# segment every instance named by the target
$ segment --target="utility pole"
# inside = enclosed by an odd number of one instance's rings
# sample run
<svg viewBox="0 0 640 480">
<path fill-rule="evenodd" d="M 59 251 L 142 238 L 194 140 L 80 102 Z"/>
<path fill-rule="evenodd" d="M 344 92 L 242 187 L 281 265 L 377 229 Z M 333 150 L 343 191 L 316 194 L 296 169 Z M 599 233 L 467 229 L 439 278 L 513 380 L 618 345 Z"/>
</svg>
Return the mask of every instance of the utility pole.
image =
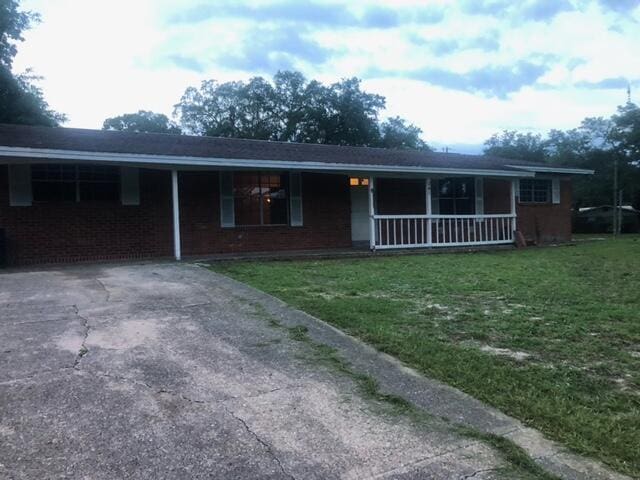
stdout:
<svg viewBox="0 0 640 480">
<path fill-rule="evenodd" d="M 623 189 L 619 189 L 619 203 L 617 212 L 618 216 L 618 223 L 617 221 L 618 232 L 616 233 L 621 234 L 622 232 L 622 215 L 623 195 Z"/>
</svg>

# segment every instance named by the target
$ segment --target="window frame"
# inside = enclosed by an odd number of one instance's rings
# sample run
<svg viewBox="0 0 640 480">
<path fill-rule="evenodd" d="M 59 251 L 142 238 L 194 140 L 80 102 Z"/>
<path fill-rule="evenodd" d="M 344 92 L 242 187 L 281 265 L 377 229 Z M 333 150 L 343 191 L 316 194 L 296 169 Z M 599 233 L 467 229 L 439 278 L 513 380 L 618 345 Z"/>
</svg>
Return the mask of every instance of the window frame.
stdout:
<svg viewBox="0 0 640 480">
<path fill-rule="evenodd" d="M 476 181 L 475 177 L 448 177 L 438 179 L 436 187 L 437 189 L 438 211 L 440 215 L 477 215 L 476 208 L 477 204 L 476 195 Z M 462 197 L 457 195 L 457 187 L 456 182 L 460 182 L 462 179 L 470 186 L 471 190 L 467 196 Z M 458 201 L 468 201 L 471 207 L 471 213 L 458 213 Z M 446 181 L 450 181 L 452 184 L 452 190 L 450 195 L 444 196 L 441 195 L 441 183 Z M 442 200 L 453 202 L 453 213 L 442 213 Z"/>
<path fill-rule="evenodd" d="M 542 205 L 551 204 L 553 199 L 553 180 L 548 178 L 527 178 L 525 179 L 520 179 L 518 187 L 518 202 L 523 204 L 534 205 Z M 546 197 L 545 200 L 536 200 L 536 184 L 546 183 L 545 193 Z M 530 199 L 523 199 L 523 191 L 530 193 Z M 523 188 L 523 183 L 530 182 L 531 186 L 528 188 Z M 539 193 L 542 190 L 538 190 Z"/>
<path fill-rule="evenodd" d="M 120 169 L 116 166 L 107 165 L 79 164 L 53 163 L 31 164 L 31 184 L 33 203 L 39 204 L 66 203 L 119 203 L 121 195 L 121 174 Z M 36 184 L 73 184 L 74 195 L 74 199 L 38 199 Z M 113 185 L 114 191 L 114 198 L 107 199 L 83 198 L 82 189 L 83 185 L 94 185 L 96 184 L 106 184 Z M 105 168 L 113 170 L 113 180 L 108 181 L 92 179 L 81 179 L 81 168 L 91 169 L 96 167 Z M 60 178 L 33 178 L 38 176 L 38 167 L 43 167 L 48 168 L 55 167 L 60 169 Z M 65 179 L 63 169 L 70 166 L 69 170 L 73 170 L 73 178 L 70 177 Z"/>
<path fill-rule="evenodd" d="M 286 227 L 291 225 L 291 194 L 290 179 L 288 174 L 284 172 L 254 171 L 241 171 L 239 172 L 233 172 L 232 179 L 233 219 L 233 225 L 227 225 L 227 227 L 238 228 L 275 227 Z M 236 194 L 236 179 L 241 175 L 257 176 L 258 180 L 257 186 L 259 201 L 259 213 L 260 223 L 238 223 L 238 208 L 236 204 L 237 198 L 243 198 Z M 284 223 L 264 223 L 264 217 L 265 189 L 269 183 L 263 183 L 262 178 L 276 175 L 280 177 L 281 187 L 285 192 L 284 199 L 284 203 L 286 210 L 286 217 Z"/>
</svg>

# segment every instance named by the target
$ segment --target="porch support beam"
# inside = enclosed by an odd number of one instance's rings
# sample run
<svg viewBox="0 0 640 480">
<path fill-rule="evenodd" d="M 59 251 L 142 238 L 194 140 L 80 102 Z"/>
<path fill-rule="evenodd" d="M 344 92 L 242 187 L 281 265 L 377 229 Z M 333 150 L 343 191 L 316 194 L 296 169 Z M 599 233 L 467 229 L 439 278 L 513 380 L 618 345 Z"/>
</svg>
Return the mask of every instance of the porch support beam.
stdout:
<svg viewBox="0 0 640 480">
<path fill-rule="evenodd" d="M 368 191 L 369 219 L 369 226 L 370 248 L 373 251 L 375 251 L 376 244 L 375 229 L 375 217 L 374 191 L 374 187 L 375 177 L 371 176 L 370 175 L 368 183 Z"/>
<path fill-rule="evenodd" d="M 425 191 L 426 213 L 429 217 L 427 221 L 427 243 L 430 247 L 432 244 L 432 220 L 430 217 L 432 214 L 432 205 L 431 178 L 427 178 L 425 181 Z"/>
<path fill-rule="evenodd" d="M 179 203 L 178 176 L 178 171 L 174 168 L 171 172 L 172 188 L 172 198 L 173 220 L 173 229 L 174 251 L 174 256 L 177 261 L 181 260 L 181 243 L 180 226 Z"/>
<path fill-rule="evenodd" d="M 518 184 L 519 180 L 515 179 L 511 181 L 511 215 L 513 215 L 513 232 L 517 231 L 517 219 L 516 198 L 516 193 L 518 188 Z"/>
</svg>

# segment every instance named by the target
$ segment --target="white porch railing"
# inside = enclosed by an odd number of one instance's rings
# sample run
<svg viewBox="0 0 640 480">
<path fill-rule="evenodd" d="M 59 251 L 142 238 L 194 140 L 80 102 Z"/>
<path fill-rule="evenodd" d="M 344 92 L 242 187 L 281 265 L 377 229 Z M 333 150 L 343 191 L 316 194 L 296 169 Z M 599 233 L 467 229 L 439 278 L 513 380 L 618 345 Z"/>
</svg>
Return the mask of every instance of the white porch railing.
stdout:
<svg viewBox="0 0 640 480">
<path fill-rule="evenodd" d="M 498 215 L 372 215 L 372 231 L 375 235 L 375 241 L 371 242 L 374 249 L 389 249 L 452 246 L 491 245 L 500 244 L 509 244 L 514 242 L 514 232 L 516 225 L 516 214 L 502 214 Z"/>
</svg>

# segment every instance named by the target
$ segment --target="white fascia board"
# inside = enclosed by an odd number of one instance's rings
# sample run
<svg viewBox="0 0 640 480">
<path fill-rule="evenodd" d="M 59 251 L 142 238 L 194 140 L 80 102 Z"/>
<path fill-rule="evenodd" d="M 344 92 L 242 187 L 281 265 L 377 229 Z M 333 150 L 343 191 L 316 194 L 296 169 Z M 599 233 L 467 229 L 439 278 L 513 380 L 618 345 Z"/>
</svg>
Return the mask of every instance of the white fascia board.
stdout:
<svg viewBox="0 0 640 480">
<path fill-rule="evenodd" d="M 512 165 L 505 165 L 510 168 L 519 169 L 532 172 L 545 173 L 571 174 L 582 175 L 593 175 L 596 171 L 589 169 L 568 168 L 560 167 L 554 167 L 534 166 Z"/>
<path fill-rule="evenodd" d="M 356 164 L 321 162 L 266 160 L 228 158 L 133 154 L 98 152 L 89 152 L 66 150 L 0 146 L 0 157 L 24 158 L 73 161 L 78 162 L 96 162 L 124 164 L 132 164 L 136 166 L 189 167 L 212 167 L 218 169 L 242 168 L 311 171 L 391 173 L 412 173 L 417 174 L 487 176 L 502 177 L 533 177 L 536 173 L 518 171 L 482 169 L 430 167 L 389 166 L 370 164 Z"/>
</svg>

